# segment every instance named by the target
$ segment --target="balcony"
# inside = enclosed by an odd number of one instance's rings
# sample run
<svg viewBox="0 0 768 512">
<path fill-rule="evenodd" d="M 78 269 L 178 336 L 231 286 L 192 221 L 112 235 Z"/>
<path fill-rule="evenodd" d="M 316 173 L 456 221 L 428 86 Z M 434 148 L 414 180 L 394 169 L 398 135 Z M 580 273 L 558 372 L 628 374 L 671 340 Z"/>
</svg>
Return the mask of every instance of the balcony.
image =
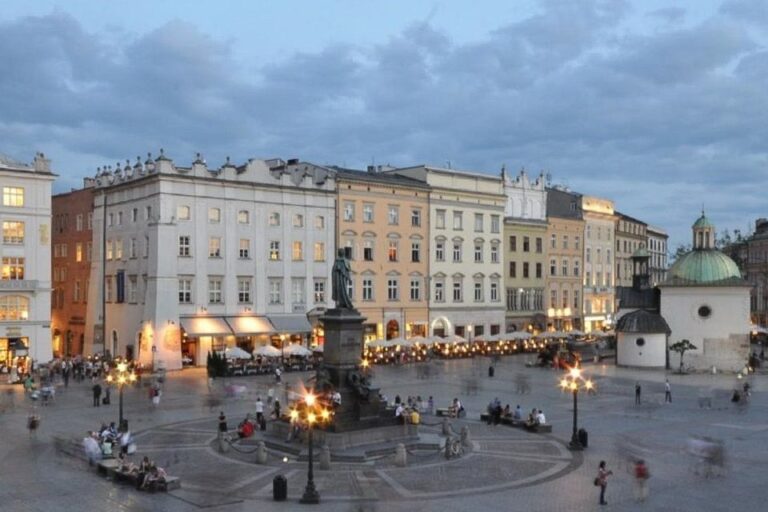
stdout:
<svg viewBox="0 0 768 512">
<path fill-rule="evenodd" d="M 0 280 L 0 291 L 34 291 L 38 289 L 39 285 L 39 280 Z"/>
</svg>

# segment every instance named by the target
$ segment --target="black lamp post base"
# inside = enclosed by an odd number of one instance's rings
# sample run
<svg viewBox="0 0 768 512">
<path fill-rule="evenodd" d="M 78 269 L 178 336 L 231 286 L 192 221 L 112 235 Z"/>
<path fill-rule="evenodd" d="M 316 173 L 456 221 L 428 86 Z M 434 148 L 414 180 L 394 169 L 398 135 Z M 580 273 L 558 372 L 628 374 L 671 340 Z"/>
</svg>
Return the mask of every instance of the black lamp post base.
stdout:
<svg viewBox="0 0 768 512">
<path fill-rule="evenodd" d="M 300 500 L 300 503 L 305 504 L 319 504 L 320 500 L 320 496 L 315 487 L 313 482 L 308 482 L 303 495 Z"/>
<path fill-rule="evenodd" d="M 569 442 L 568 447 L 568 449 L 572 451 L 581 451 L 585 448 L 582 445 L 578 440 L 573 439 Z"/>
</svg>

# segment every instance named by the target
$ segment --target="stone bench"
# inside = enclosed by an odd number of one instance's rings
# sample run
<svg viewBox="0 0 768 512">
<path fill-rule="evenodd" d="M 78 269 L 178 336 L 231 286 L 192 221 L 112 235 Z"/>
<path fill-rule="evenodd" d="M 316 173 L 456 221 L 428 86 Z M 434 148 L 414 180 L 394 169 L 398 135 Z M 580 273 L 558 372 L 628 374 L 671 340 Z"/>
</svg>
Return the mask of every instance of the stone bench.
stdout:
<svg viewBox="0 0 768 512">
<path fill-rule="evenodd" d="M 552 425 L 550 424 L 537 425 L 530 428 L 526 426 L 526 422 L 522 420 L 516 420 L 509 416 L 501 416 L 501 423 L 508 426 L 516 428 L 523 428 L 531 432 L 544 433 L 552 433 Z M 487 423 L 490 417 L 489 413 L 481 413 L 480 420 Z"/>
<path fill-rule="evenodd" d="M 97 466 L 99 473 L 111 478 L 117 482 L 126 482 L 135 487 L 139 485 L 137 473 L 124 472 L 119 470 L 119 464 L 116 459 L 107 459 L 99 462 Z M 154 490 L 167 492 L 181 488 L 181 481 L 179 477 L 167 476 L 163 482 L 155 482 L 154 486 Z"/>
<path fill-rule="evenodd" d="M 435 416 L 452 417 L 452 409 L 450 406 L 445 408 L 436 408 L 435 412 Z M 466 409 L 459 412 L 457 417 L 462 418 L 466 416 Z"/>
</svg>

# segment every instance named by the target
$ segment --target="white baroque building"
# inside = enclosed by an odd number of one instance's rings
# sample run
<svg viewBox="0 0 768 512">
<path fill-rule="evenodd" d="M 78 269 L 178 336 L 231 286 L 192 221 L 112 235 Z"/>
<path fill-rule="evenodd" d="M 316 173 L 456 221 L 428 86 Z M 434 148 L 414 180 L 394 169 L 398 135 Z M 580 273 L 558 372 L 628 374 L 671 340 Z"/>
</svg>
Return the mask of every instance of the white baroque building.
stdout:
<svg viewBox="0 0 768 512">
<path fill-rule="evenodd" d="M 209 168 L 200 157 L 189 167 L 177 166 L 161 152 L 161 157 L 99 173 L 94 201 L 94 252 L 89 294 L 93 299 L 89 305 L 86 332 L 92 333 L 89 353 L 105 351 L 138 359 L 143 363 L 173 369 L 181 368 L 182 352 L 201 366 L 208 352 L 238 345 L 248 348 L 272 342 L 304 341 L 312 329 L 306 313 L 323 311 L 331 305 L 331 271 L 334 259 L 335 205 L 334 171 L 295 160 L 251 160 L 237 167 L 228 161 L 220 168 Z M 106 323 L 106 343 L 102 336 L 102 323 Z"/>
<path fill-rule="evenodd" d="M 40 364 L 52 360 L 51 315 L 51 187 L 55 177 L 50 168 L 50 161 L 38 152 L 32 165 L 22 164 L 0 155 L 0 224 L 2 228 L 2 238 L 0 246 L 0 256 L 2 264 L 0 278 L 0 368 L 9 369 L 9 375 L 19 375 L 13 368 L 28 371 L 30 359 Z"/>
<path fill-rule="evenodd" d="M 466 338 L 503 333 L 505 310 L 503 279 L 502 231 L 506 200 L 502 179 L 491 175 L 421 165 L 386 171 L 422 181 L 431 187 L 429 205 L 430 215 L 429 234 L 431 251 L 429 261 L 429 335 L 449 336 L 455 334 Z"/>
</svg>

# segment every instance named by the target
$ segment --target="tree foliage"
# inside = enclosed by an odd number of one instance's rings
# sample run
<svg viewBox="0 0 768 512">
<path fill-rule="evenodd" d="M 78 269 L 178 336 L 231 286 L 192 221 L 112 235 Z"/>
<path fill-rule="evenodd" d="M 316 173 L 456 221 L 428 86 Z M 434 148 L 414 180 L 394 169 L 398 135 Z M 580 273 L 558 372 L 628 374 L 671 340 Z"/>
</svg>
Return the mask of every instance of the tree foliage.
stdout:
<svg viewBox="0 0 768 512">
<path fill-rule="evenodd" d="M 680 364 L 679 368 L 681 374 L 683 371 L 683 358 L 686 351 L 692 350 L 696 350 L 698 348 L 687 339 L 683 339 L 669 346 L 669 350 L 680 354 Z"/>
</svg>

